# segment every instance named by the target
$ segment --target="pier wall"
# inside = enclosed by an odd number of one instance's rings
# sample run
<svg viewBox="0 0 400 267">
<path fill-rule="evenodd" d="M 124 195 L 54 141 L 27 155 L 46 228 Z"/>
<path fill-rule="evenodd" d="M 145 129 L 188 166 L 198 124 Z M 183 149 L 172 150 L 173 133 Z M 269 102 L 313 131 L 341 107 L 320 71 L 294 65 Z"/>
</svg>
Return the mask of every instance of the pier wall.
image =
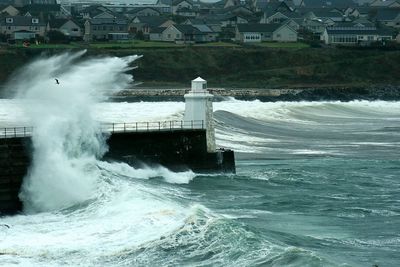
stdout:
<svg viewBox="0 0 400 267">
<path fill-rule="evenodd" d="M 184 171 L 189 169 L 198 172 L 235 172 L 234 156 L 233 151 L 219 151 L 208 153 L 207 150 L 206 129 L 187 129 L 187 130 L 144 132 L 129 132 L 113 133 L 108 140 L 109 150 L 104 157 L 107 160 L 123 161 L 138 168 L 141 163 L 152 166 L 157 165 L 162 165 L 174 171 Z"/>
<path fill-rule="evenodd" d="M 14 213 L 22 209 L 22 204 L 18 197 L 23 178 L 27 172 L 31 162 L 31 143 L 29 137 L 18 137 L 14 138 L 0 138 L 0 215 Z"/>
<path fill-rule="evenodd" d="M 133 132 L 115 132 L 110 135 L 107 142 L 109 147 L 108 152 L 104 155 L 103 160 L 114 161 L 123 161 L 135 167 L 141 167 L 145 164 L 152 167 L 160 165 L 168 168 L 173 171 L 179 171 L 192 170 L 196 172 L 235 172 L 234 152 L 230 150 L 222 150 L 210 153 L 207 152 L 206 133 L 206 129 L 180 129 L 181 130 Z M 22 204 L 18 197 L 23 178 L 27 173 L 31 164 L 32 146 L 30 137 L 13 137 L 9 138 L 0 138 L 0 215 L 16 213 L 22 209 Z"/>
</svg>

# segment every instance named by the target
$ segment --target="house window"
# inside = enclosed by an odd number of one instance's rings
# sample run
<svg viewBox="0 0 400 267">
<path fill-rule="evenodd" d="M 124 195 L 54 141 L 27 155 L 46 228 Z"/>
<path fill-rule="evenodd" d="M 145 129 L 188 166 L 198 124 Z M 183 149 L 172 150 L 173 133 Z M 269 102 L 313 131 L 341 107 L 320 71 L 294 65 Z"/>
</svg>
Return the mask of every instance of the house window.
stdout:
<svg viewBox="0 0 400 267">
<path fill-rule="evenodd" d="M 180 38 L 180 34 L 176 34 L 176 38 L 179 39 Z"/>
<path fill-rule="evenodd" d="M 6 28 L 9 30 L 11 30 L 11 27 L 9 26 Z"/>
<path fill-rule="evenodd" d="M 103 30 L 105 31 L 107 29 L 106 26 L 103 26 Z"/>
<path fill-rule="evenodd" d="M 93 30 L 96 31 L 97 30 L 97 26 L 93 26 Z"/>
<path fill-rule="evenodd" d="M 171 38 L 171 34 L 168 34 L 167 37 L 169 40 Z"/>
</svg>

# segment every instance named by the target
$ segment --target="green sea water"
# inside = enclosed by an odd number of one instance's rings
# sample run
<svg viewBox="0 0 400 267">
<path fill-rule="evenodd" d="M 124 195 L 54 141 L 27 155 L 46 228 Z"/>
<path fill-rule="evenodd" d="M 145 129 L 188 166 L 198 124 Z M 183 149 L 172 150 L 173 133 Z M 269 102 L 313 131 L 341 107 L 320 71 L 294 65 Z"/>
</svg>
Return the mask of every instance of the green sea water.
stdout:
<svg viewBox="0 0 400 267">
<path fill-rule="evenodd" d="M 237 174 L 174 173 L 164 169 L 135 170 L 124 164 L 94 161 L 86 164 L 81 179 L 94 178 L 96 185 L 89 199 L 71 206 L 37 213 L 25 213 L 17 216 L 1 217 L 0 222 L 10 225 L 10 229 L 0 228 L 0 265 L 7 266 L 318 266 L 385 266 L 395 267 L 400 265 L 400 102 L 369 101 L 337 102 L 286 102 L 270 103 L 229 99 L 214 104 L 216 126 L 217 146 L 235 149 Z M 99 107 L 99 117 L 110 120 L 126 116 L 126 110 L 139 115 L 158 117 L 161 109 L 167 119 L 182 116 L 184 104 L 180 102 L 149 103 L 108 103 Z"/>
</svg>

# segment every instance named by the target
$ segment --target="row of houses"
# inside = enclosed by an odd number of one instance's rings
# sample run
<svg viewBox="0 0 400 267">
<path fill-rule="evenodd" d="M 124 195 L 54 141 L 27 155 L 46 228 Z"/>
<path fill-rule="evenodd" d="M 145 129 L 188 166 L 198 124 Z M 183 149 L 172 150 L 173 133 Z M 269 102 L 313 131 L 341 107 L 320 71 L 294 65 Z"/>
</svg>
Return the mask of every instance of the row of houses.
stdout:
<svg viewBox="0 0 400 267">
<path fill-rule="evenodd" d="M 53 2 L 46 4 L 29 4 L 19 8 L 9 5 L 0 10 L 0 33 L 11 39 L 26 39 L 39 36 L 44 37 L 48 31 L 58 31 L 71 39 L 82 39 L 86 41 L 123 40 L 139 38 L 157 41 L 189 43 L 198 42 L 210 42 L 220 40 L 236 41 L 246 43 L 267 41 L 288 42 L 296 42 L 300 38 L 310 38 L 319 39 L 327 44 L 342 44 L 349 45 L 367 41 L 385 41 L 395 38 L 395 31 L 400 29 L 400 1 L 382 1 L 378 0 L 355 3 L 351 0 L 295 0 L 225 0 L 210 4 L 188 0 L 158 0 L 154 3 L 139 6 L 117 4 L 91 5 L 80 3 L 60 5 Z"/>
</svg>

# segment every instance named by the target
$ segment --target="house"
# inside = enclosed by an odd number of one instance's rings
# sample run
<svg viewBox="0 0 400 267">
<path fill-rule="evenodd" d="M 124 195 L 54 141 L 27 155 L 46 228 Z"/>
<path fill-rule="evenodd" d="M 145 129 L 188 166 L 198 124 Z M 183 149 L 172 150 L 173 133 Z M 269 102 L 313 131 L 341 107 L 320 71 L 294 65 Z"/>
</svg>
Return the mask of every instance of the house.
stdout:
<svg viewBox="0 0 400 267">
<path fill-rule="evenodd" d="M 0 15 L 11 16 L 17 16 L 19 14 L 19 10 L 14 7 L 15 6 L 9 5 L 7 7 L 0 9 Z"/>
<path fill-rule="evenodd" d="M 191 25 L 171 25 L 162 32 L 162 41 L 172 42 L 183 43 L 188 43 L 205 42 L 207 38 L 205 34 L 200 31 L 195 27 Z"/>
<path fill-rule="evenodd" d="M 44 37 L 47 29 L 47 24 L 43 21 L 36 17 L 22 16 L 15 16 L 11 17 L 7 16 L 0 19 L 0 32 L 8 36 L 8 38 L 18 40 L 35 38 L 40 37 Z"/>
<path fill-rule="evenodd" d="M 384 8 L 382 9 L 378 9 L 376 14 L 375 21 L 376 21 L 383 25 L 396 28 L 400 28 L 400 8 Z"/>
<path fill-rule="evenodd" d="M 178 10 L 183 9 L 193 9 L 193 4 L 191 0 L 174 0 L 172 3 L 172 14 L 177 15 L 179 13 Z"/>
<path fill-rule="evenodd" d="M 61 32 L 70 39 L 75 40 L 81 40 L 83 36 L 83 32 L 80 26 L 74 21 L 70 19 L 54 19 L 49 22 L 50 30 L 56 30 Z"/>
<path fill-rule="evenodd" d="M 292 1 L 292 3 L 288 1 L 277 1 L 265 0 L 261 0 L 256 2 L 256 6 L 258 10 L 267 10 L 273 12 L 290 12 L 294 11 L 295 7 L 294 3 Z"/>
<path fill-rule="evenodd" d="M 130 33 L 134 34 L 140 31 L 145 35 L 149 35 L 152 30 L 153 29 L 161 27 L 166 28 L 176 23 L 166 17 L 158 16 L 138 16 L 134 18 L 133 18 L 128 27 Z"/>
<path fill-rule="evenodd" d="M 366 44 L 373 42 L 389 40 L 393 40 L 393 33 L 389 31 L 382 29 L 378 29 L 375 27 L 327 27 L 324 32 L 321 36 L 321 40 L 325 42 L 325 44 L 339 45 L 343 45 L 352 46 L 365 43 Z"/>
<path fill-rule="evenodd" d="M 314 8 L 332 8 L 332 7 L 340 9 L 345 9 L 349 7 L 356 6 L 355 2 L 351 0 L 302 0 L 301 4 L 300 5 L 301 7 Z"/>
<path fill-rule="evenodd" d="M 128 26 L 127 20 L 122 17 L 116 17 L 112 18 L 95 18 L 87 20 L 84 24 L 85 31 L 84 32 L 84 41 L 109 40 L 124 40 L 129 39 Z"/>
<path fill-rule="evenodd" d="M 307 9 L 303 11 L 307 11 L 304 16 L 305 19 L 318 20 L 320 20 L 324 22 L 328 22 L 330 21 L 335 22 L 344 21 L 345 19 L 344 14 L 340 11 L 336 9 L 332 9 L 325 8 L 321 9 Z"/>
<path fill-rule="evenodd" d="M 285 24 L 239 24 L 236 28 L 235 40 L 240 42 L 247 43 L 252 43 L 266 41 L 289 42 L 296 42 L 298 37 L 297 32 L 289 26 Z"/>
<path fill-rule="evenodd" d="M 129 18 L 133 18 L 137 16 L 159 16 L 161 15 L 161 11 L 151 7 L 137 7 L 139 8 L 134 8 L 124 13 Z"/>
<path fill-rule="evenodd" d="M 314 34 L 314 35 L 319 37 L 325 30 L 327 26 L 331 26 L 335 25 L 335 22 L 331 21 L 327 21 L 323 22 L 322 20 L 318 19 L 305 19 L 301 26 L 305 29 L 309 31 Z"/>
<path fill-rule="evenodd" d="M 209 42 L 214 42 L 216 41 L 218 36 L 218 32 L 214 32 L 212 29 L 212 28 L 205 24 L 196 24 L 192 26 L 196 28 L 200 31 L 200 32 L 204 34 L 204 40 L 202 41 Z"/>
<path fill-rule="evenodd" d="M 232 14 L 223 14 L 219 15 L 210 15 L 204 18 L 207 20 L 213 19 L 219 21 L 220 26 L 223 27 L 235 26 L 238 24 L 245 24 L 249 22 L 247 18 L 245 16 Z"/>
<path fill-rule="evenodd" d="M 369 20 L 363 17 L 359 17 L 361 18 L 358 18 L 352 21 L 352 23 L 357 24 L 361 27 L 373 27 L 376 25 Z"/>
<path fill-rule="evenodd" d="M 116 14 L 112 11 L 105 7 L 101 5 L 92 5 L 90 6 L 85 8 L 80 11 L 80 15 L 83 19 L 98 18 L 112 18 L 116 16 Z"/>
<path fill-rule="evenodd" d="M 198 13 L 198 9 L 197 8 L 193 8 L 183 7 L 178 9 L 177 9 L 175 14 L 184 17 L 197 17 Z"/>
<path fill-rule="evenodd" d="M 152 41 L 163 41 L 162 36 L 163 38 L 163 33 L 166 28 L 164 27 L 158 27 L 150 30 L 149 35 L 149 40 Z"/>
<path fill-rule="evenodd" d="M 274 12 L 265 11 L 263 14 L 263 15 L 260 20 L 260 23 L 267 23 L 265 24 L 274 23 L 280 23 L 289 19 L 298 20 L 303 20 L 303 18 L 299 13 L 295 12 L 288 12 L 272 11 Z"/>
<path fill-rule="evenodd" d="M 209 16 L 211 17 L 199 19 L 193 18 L 188 18 L 183 24 L 196 26 L 194 25 L 202 25 L 204 24 L 208 26 L 212 31 L 218 35 L 221 31 L 221 21 L 217 19 L 216 20 L 213 16 Z"/>
<path fill-rule="evenodd" d="M 398 0 L 376 0 L 371 3 L 370 2 L 370 7 L 376 7 L 383 8 L 381 7 L 388 8 L 399 8 L 400 6 L 400 1 Z"/>
</svg>

